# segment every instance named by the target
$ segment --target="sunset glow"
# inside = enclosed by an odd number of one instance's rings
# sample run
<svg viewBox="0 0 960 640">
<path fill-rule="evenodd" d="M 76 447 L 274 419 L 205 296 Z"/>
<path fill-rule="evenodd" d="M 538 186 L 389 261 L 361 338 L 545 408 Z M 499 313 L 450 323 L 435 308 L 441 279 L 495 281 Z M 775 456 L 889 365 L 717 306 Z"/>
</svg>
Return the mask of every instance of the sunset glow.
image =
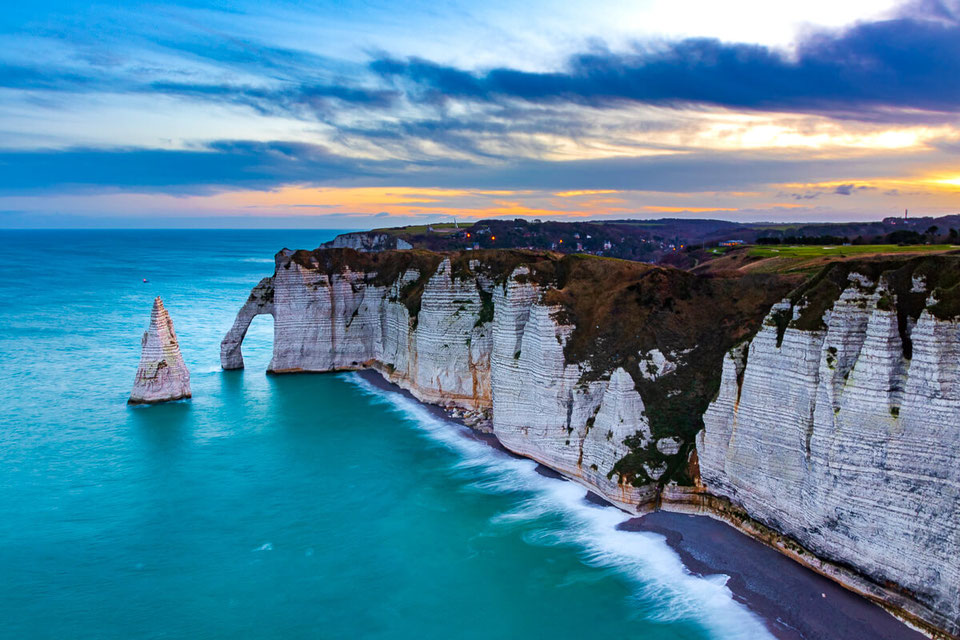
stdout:
<svg viewBox="0 0 960 640">
<path fill-rule="evenodd" d="M 820 220 L 875 219 L 909 210 L 936 216 L 960 211 L 960 89 L 960 18 L 950 3 L 937 10 L 892 2 L 809 3 L 792 7 L 742 0 L 720 10 L 700 3 L 613 2 L 601 12 L 586 4 L 532 2 L 519 7 L 497 1 L 485 5 L 409 3 L 401 25 L 390 6 L 329 3 L 303 8 L 239 1 L 226 10 L 214 3 L 173 4 L 160 11 L 135 1 L 122 10 L 65 1 L 52 12 L 31 4 L 0 18 L 1 76 L 0 226 L 298 225 L 349 228 L 493 217 L 587 218 L 716 217 L 738 220 Z M 541 37 L 527 27 L 549 14 Z"/>
</svg>

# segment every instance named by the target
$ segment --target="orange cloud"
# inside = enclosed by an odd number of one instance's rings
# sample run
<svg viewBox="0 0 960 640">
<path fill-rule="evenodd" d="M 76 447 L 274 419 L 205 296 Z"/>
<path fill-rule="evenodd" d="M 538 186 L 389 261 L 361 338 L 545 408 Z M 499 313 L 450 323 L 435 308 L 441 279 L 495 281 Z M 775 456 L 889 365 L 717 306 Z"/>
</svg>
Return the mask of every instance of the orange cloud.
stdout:
<svg viewBox="0 0 960 640">
<path fill-rule="evenodd" d="M 685 212 L 698 213 L 716 211 L 738 211 L 740 208 L 718 207 L 697 207 L 675 206 L 644 206 L 640 209 L 653 212 L 668 213 L 676 213 Z"/>
<path fill-rule="evenodd" d="M 560 197 L 574 197 L 594 195 L 609 194 L 620 193 L 620 190 L 575 190 L 571 191 L 567 191 L 554 193 L 553 195 Z"/>
</svg>

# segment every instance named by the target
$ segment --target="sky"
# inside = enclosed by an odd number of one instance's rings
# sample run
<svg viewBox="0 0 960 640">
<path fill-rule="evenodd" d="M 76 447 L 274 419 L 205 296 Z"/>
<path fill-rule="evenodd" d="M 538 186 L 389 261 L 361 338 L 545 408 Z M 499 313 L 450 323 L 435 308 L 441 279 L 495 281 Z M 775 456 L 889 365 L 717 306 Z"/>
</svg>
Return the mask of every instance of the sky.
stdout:
<svg viewBox="0 0 960 640">
<path fill-rule="evenodd" d="M 760 221 L 833 221 L 960 213 L 960 0 L 724 0 L 566 0 L 260 1 L 92 2 L 33 0 L 5 7 L 0 17 L 0 228 L 85 227 L 366 228 L 481 218 L 600 219 L 681 217 Z"/>
</svg>

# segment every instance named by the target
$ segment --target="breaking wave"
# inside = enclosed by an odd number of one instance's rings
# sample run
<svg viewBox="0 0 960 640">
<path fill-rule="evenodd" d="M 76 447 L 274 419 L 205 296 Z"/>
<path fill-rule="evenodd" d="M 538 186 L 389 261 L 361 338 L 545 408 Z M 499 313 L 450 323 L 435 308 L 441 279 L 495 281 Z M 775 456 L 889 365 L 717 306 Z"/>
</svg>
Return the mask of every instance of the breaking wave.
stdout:
<svg viewBox="0 0 960 640">
<path fill-rule="evenodd" d="M 550 546 L 569 545 L 579 550 L 582 561 L 592 566 L 612 569 L 632 583 L 642 617 L 661 622 L 688 621 L 697 623 L 717 638 L 728 640 L 755 640 L 773 637 L 760 619 L 735 600 L 727 587 L 725 575 L 693 576 L 661 536 L 655 533 L 622 531 L 616 527 L 630 517 L 614 507 L 596 505 L 585 501 L 585 490 L 575 483 L 547 477 L 537 472 L 537 462 L 514 457 L 468 436 L 463 427 L 438 417 L 424 406 L 400 393 L 378 388 L 353 372 L 344 378 L 358 386 L 375 402 L 387 404 L 407 419 L 430 439 L 455 453 L 459 459 L 453 469 L 463 473 L 470 489 L 489 493 L 516 494 L 516 506 L 508 512 L 495 515 L 490 522 L 502 526 L 516 526 L 550 516 L 558 517 L 563 526 L 536 528 L 524 531 L 523 538 L 527 544 Z"/>
</svg>

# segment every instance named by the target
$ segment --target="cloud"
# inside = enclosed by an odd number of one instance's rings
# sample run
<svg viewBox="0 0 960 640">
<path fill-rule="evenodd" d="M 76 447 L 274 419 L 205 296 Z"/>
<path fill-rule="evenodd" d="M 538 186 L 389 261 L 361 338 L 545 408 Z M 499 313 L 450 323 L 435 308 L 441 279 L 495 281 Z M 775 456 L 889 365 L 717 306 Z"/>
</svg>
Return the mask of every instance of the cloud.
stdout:
<svg viewBox="0 0 960 640">
<path fill-rule="evenodd" d="M 100 149 L 82 148 L 30 151 L 12 150 L 0 151 L 0 192 L 96 190 L 179 193 L 197 193 L 234 188 L 268 189 L 291 183 L 326 183 L 375 174 L 363 161 L 333 155 L 321 146 L 286 142 L 265 143 L 238 141 L 219 141 L 198 149 L 170 150 L 127 148 Z M 376 170 L 381 173 L 393 165 L 379 162 Z"/>
<path fill-rule="evenodd" d="M 136 89 L 142 93 L 156 93 L 219 102 L 226 102 L 250 107 L 263 115 L 290 115 L 309 118 L 328 119 L 342 106 L 387 109 L 395 105 L 399 94 L 392 90 L 325 84 L 291 84 L 285 88 L 273 89 L 234 85 L 194 84 L 175 82 L 157 82 Z"/>
<path fill-rule="evenodd" d="M 226 140 L 191 149 L 165 150 L 134 148 L 81 148 L 29 151 L 0 149 L 0 194 L 61 193 L 104 191 L 180 194 L 198 194 L 229 190 L 272 190 L 287 185 L 318 186 L 397 186 L 459 189 L 573 191 L 647 191 L 696 193 L 767 188 L 772 184 L 834 182 L 838 176 L 851 181 L 911 171 L 942 159 L 933 153 L 852 158 L 811 158 L 780 152 L 685 153 L 666 156 L 622 157 L 559 161 L 520 158 L 486 164 L 451 159 L 399 160 L 370 160 L 335 154 L 323 146 L 288 142 L 255 142 Z"/>
<path fill-rule="evenodd" d="M 837 185 L 833 192 L 833 193 L 837 195 L 849 196 L 856 192 L 875 189 L 872 187 L 864 185 L 847 184 Z"/>
<path fill-rule="evenodd" d="M 797 200 L 811 200 L 819 198 L 822 192 L 818 191 L 805 191 L 807 192 L 791 193 L 779 192 L 776 197 L 788 197 Z"/>
<path fill-rule="evenodd" d="M 733 43 L 704 38 L 637 43 L 632 51 L 614 52 L 601 48 L 571 55 L 562 69 L 550 72 L 529 72 L 502 66 L 478 73 L 420 58 L 376 57 L 366 68 L 302 50 L 273 47 L 238 38 L 221 38 L 211 44 L 207 33 L 186 33 L 151 43 L 178 56 L 176 64 L 153 58 L 121 60 L 109 65 L 88 63 L 77 49 L 66 67 L 62 60 L 0 66 L 0 87 L 31 90 L 169 95 L 210 102 L 243 105 L 263 114 L 330 119 L 343 109 L 360 108 L 398 113 L 412 102 L 419 108 L 442 109 L 453 100 L 507 105 L 514 100 L 534 105 L 565 104 L 610 108 L 636 103 L 673 107 L 707 105 L 763 111 L 812 113 L 873 122 L 926 122 L 960 113 L 960 1 L 927 0 L 906 5 L 899 16 L 888 20 L 858 23 L 844 30 L 812 30 L 801 37 L 791 52 L 755 44 Z M 421 136 L 443 135 L 444 131 L 420 131 Z"/>
<path fill-rule="evenodd" d="M 632 102 L 672 106 L 705 104 L 744 109 L 817 113 L 847 117 L 890 118 L 889 109 L 915 109 L 954 113 L 960 112 L 960 11 L 957 3 L 934 2 L 916 6 L 919 16 L 860 23 L 841 31 L 813 31 L 799 40 L 793 55 L 769 47 L 699 38 L 640 45 L 632 53 L 592 52 L 572 56 L 562 71 L 538 73 L 500 67 L 477 74 L 423 59 L 381 58 L 370 63 L 371 70 L 410 92 L 423 104 L 437 104 L 453 99 L 495 102 L 510 98 L 535 103 L 569 102 L 596 107 L 615 107 Z"/>
<path fill-rule="evenodd" d="M 22 65 L 0 64 L 0 87 L 5 88 L 33 90 L 37 89 L 48 90 L 62 90 L 68 87 L 74 90 L 78 90 L 92 84 L 95 78 L 87 73 L 56 69 Z"/>
</svg>

